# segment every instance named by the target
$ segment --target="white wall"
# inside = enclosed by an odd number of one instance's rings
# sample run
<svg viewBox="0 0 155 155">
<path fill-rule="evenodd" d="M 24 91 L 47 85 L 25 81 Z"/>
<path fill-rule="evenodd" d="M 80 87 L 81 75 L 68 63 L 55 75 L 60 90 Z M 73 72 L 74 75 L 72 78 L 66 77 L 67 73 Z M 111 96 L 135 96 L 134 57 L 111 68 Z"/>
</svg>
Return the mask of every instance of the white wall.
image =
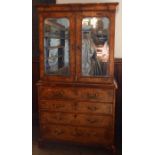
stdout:
<svg viewBox="0 0 155 155">
<path fill-rule="evenodd" d="M 56 2 L 57 4 L 70 3 L 96 3 L 100 2 L 98 3 L 111 2 L 119 2 L 119 4 L 116 14 L 116 19 L 115 34 L 115 58 L 122 58 L 122 0 L 57 0 Z"/>
</svg>

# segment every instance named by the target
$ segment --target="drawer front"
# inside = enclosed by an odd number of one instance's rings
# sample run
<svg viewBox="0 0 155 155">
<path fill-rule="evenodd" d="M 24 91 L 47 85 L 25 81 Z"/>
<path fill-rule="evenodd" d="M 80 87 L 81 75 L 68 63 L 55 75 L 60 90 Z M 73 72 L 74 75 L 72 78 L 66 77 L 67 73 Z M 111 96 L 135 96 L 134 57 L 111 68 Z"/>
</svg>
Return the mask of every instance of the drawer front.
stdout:
<svg viewBox="0 0 155 155">
<path fill-rule="evenodd" d="M 40 87 L 40 89 L 39 93 L 40 99 L 62 99 L 60 98 L 65 99 L 72 99 L 76 98 L 76 96 L 74 92 L 74 89 L 70 87 L 65 87 L 67 88 L 61 87 Z"/>
<path fill-rule="evenodd" d="M 97 114 L 107 114 L 112 115 L 113 110 L 112 112 L 113 104 L 111 103 L 104 103 L 94 102 L 96 103 L 92 102 L 78 102 L 75 106 L 76 111 L 82 113 L 88 113 L 92 114 L 90 113 L 94 114 L 92 113 Z"/>
<path fill-rule="evenodd" d="M 40 114 L 40 118 L 41 124 L 46 124 L 51 123 L 62 124 L 66 125 L 64 124 L 79 126 L 87 126 L 100 127 L 104 127 L 111 128 L 112 126 L 112 117 L 110 116 L 100 116 L 94 115 L 78 114 L 62 113 L 60 113 L 56 112 L 58 113 L 52 112 L 54 113 L 46 112 L 41 112 Z"/>
<path fill-rule="evenodd" d="M 95 144 L 111 144 L 113 139 L 112 130 L 107 129 L 103 128 L 93 128 L 79 127 L 75 127 L 59 125 L 42 125 L 41 130 L 42 137 L 45 139 L 53 140 L 57 140 L 70 141 L 83 143 L 88 144 L 90 143 Z"/>
<path fill-rule="evenodd" d="M 113 89 L 104 89 L 88 88 L 82 88 L 84 89 L 79 89 L 78 91 L 79 99 L 86 100 L 98 100 L 104 102 L 113 102 L 114 94 L 114 93 Z"/>
<path fill-rule="evenodd" d="M 73 112 L 75 110 L 75 106 L 73 102 L 69 101 L 65 101 L 51 100 L 41 100 L 40 103 L 40 109 L 43 109 L 52 111 L 56 111 L 60 112 L 58 111 L 63 112 Z"/>
<path fill-rule="evenodd" d="M 40 89 L 39 93 L 40 99 L 70 99 L 87 100 L 107 102 L 113 102 L 114 94 L 114 93 L 113 89 L 109 89 L 91 88 L 85 88 L 79 87 L 81 88 L 65 87 L 40 87 Z"/>
<path fill-rule="evenodd" d="M 49 111 L 62 112 L 71 112 L 80 113 L 101 114 L 107 114 L 111 115 L 112 114 L 112 110 L 113 104 L 111 103 L 107 103 L 91 102 L 81 102 L 71 101 L 63 100 L 65 101 L 56 100 L 52 99 L 54 100 L 41 100 L 40 103 L 40 109 L 49 110 Z"/>
</svg>

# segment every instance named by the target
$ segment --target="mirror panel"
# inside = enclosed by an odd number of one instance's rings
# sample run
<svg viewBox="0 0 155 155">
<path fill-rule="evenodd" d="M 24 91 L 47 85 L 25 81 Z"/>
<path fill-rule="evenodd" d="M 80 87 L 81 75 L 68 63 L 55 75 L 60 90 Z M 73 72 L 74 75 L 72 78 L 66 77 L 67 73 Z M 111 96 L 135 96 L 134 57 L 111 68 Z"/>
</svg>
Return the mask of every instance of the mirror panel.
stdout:
<svg viewBox="0 0 155 155">
<path fill-rule="evenodd" d="M 109 18 L 105 17 L 86 17 L 88 18 L 83 18 L 82 23 L 82 66 L 82 76 L 108 76 L 109 66 L 109 26 L 110 22 Z"/>
<path fill-rule="evenodd" d="M 45 69 L 45 73 L 51 75 L 58 75 L 69 76 L 69 35 L 69 19 L 65 18 L 46 18 L 44 21 L 44 55 Z"/>
</svg>

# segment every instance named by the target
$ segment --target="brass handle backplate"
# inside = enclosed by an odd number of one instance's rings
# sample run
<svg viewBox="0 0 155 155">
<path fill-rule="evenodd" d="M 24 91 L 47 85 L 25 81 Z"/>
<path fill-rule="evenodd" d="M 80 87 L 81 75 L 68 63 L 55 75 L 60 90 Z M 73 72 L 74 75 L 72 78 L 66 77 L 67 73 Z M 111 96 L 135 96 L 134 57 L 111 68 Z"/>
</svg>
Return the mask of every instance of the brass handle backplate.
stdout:
<svg viewBox="0 0 155 155">
<path fill-rule="evenodd" d="M 88 122 L 92 124 L 97 122 L 97 120 L 95 119 L 87 119 Z"/>
<path fill-rule="evenodd" d="M 62 92 L 53 92 L 52 95 L 52 97 L 60 97 L 60 98 L 64 97 L 64 93 Z"/>
<path fill-rule="evenodd" d="M 95 111 L 99 108 L 92 106 L 88 106 L 87 108 L 92 111 Z"/>
<path fill-rule="evenodd" d="M 55 130 L 54 133 L 58 135 L 60 135 L 64 133 L 64 131 L 62 130 Z"/>
<path fill-rule="evenodd" d="M 87 97 L 87 98 L 92 99 L 97 99 L 97 94 L 96 93 L 92 94 L 89 94 L 88 92 Z"/>
</svg>

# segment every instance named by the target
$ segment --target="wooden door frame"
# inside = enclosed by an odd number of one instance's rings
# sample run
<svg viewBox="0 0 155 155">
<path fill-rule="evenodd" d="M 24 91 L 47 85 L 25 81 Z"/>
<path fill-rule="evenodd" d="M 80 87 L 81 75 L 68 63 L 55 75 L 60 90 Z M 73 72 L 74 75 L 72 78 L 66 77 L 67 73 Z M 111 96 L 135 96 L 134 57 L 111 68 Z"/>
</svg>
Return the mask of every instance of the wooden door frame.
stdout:
<svg viewBox="0 0 155 155">
<path fill-rule="evenodd" d="M 40 61 L 40 80 L 47 81 L 45 80 L 52 81 L 58 81 L 71 82 L 73 81 L 75 76 L 75 72 L 74 67 L 75 69 L 75 54 L 74 50 L 75 36 L 74 38 L 75 30 L 74 14 L 70 12 L 64 12 L 63 14 L 60 12 L 51 12 L 53 13 L 45 12 L 40 12 L 39 15 L 39 43 Z M 44 32 L 44 20 L 47 18 L 68 18 L 70 22 L 69 32 L 70 38 L 69 46 L 70 50 L 69 55 L 69 62 L 70 74 L 69 76 L 57 75 L 49 75 L 45 74 L 44 57 L 44 42 L 43 38 Z"/>
<path fill-rule="evenodd" d="M 76 60 L 76 69 L 77 81 L 82 82 L 86 82 L 103 83 L 112 83 L 114 78 L 114 41 L 115 23 L 115 13 L 113 10 L 112 12 L 106 11 L 87 11 L 85 12 L 79 12 L 76 17 L 77 21 L 76 25 L 76 37 L 77 41 L 76 48 L 77 53 Z M 78 33 L 81 32 L 82 32 L 82 19 L 87 17 L 108 17 L 110 21 L 109 31 L 110 33 L 110 38 L 109 42 L 110 49 L 109 66 L 109 76 L 105 77 L 97 76 L 82 76 L 81 73 L 81 69 L 82 61 L 81 57 L 82 51 L 82 41 L 81 43 L 82 37 L 82 33 Z"/>
</svg>

